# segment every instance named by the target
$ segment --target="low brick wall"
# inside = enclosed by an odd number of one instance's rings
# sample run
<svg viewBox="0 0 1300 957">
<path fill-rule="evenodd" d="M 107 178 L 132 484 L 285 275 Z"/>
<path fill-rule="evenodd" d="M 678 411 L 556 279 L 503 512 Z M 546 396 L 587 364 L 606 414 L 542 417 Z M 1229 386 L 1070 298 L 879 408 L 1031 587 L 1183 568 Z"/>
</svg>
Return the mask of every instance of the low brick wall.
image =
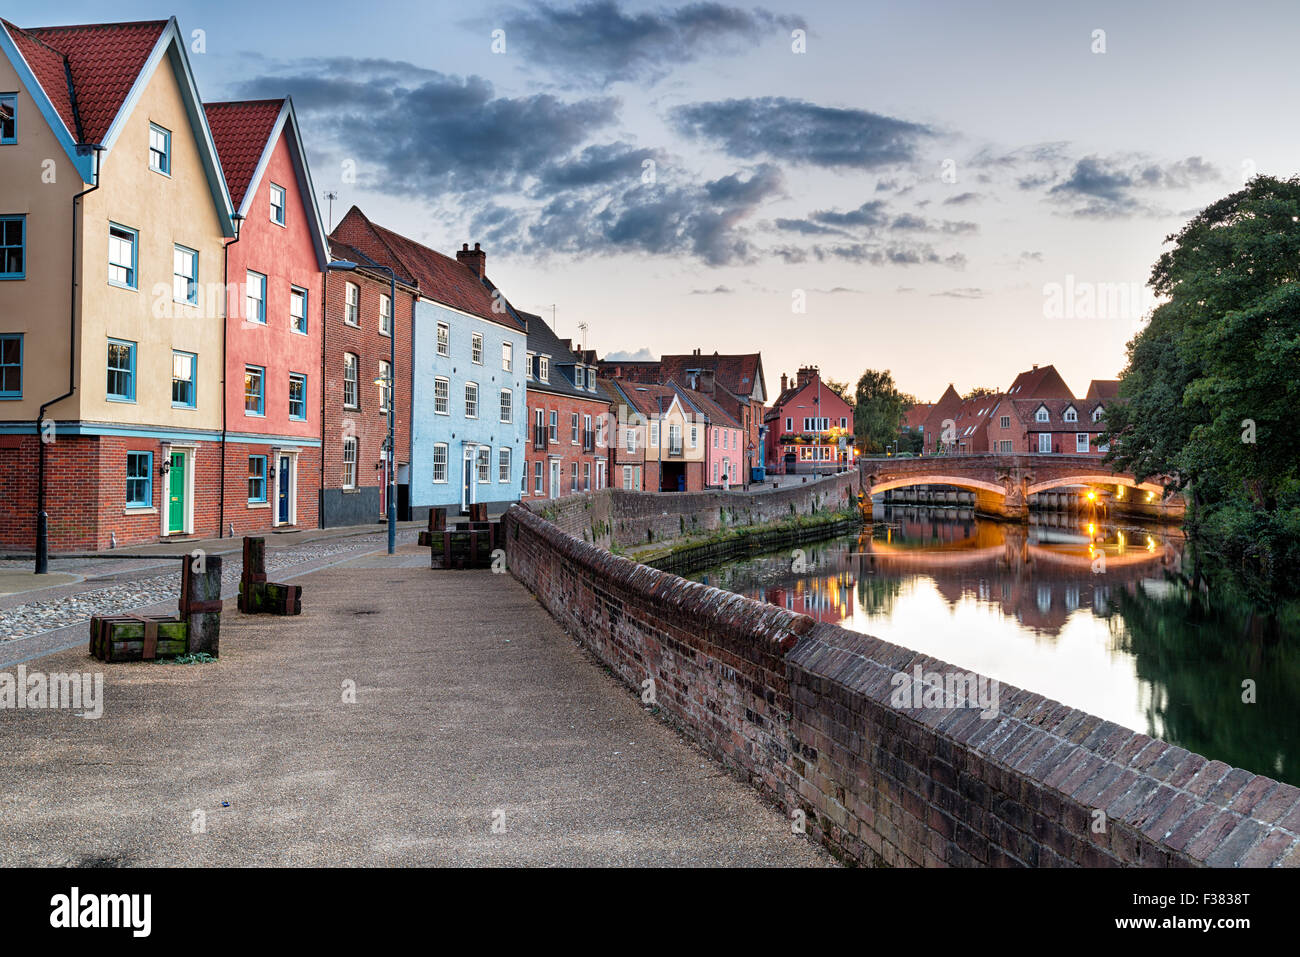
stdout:
<svg viewBox="0 0 1300 957">
<path fill-rule="evenodd" d="M 1020 689 L 1001 685 L 996 715 L 985 719 L 976 708 L 896 708 L 890 697 L 901 687 L 921 692 L 912 671 L 960 674 L 955 667 L 912 651 L 634 563 L 582 541 L 526 509 L 514 507 L 504 516 L 508 567 L 568 631 L 638 692 L 653 680 L 656 703 L 669 718 L 717 759 L 783 808 L 844 861 L 870 865 L 1027 865 L 1255 866 L 1300 864 L 1300 789 L 1207 759 Z"/>
</svg>

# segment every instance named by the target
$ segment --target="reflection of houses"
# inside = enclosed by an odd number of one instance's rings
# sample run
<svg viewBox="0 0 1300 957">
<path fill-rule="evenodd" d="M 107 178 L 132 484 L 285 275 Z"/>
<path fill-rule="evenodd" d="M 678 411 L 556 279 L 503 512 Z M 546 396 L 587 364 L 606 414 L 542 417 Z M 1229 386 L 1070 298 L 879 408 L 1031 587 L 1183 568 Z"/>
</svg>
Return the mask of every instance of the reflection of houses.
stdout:
<svg viewBox="0 0 1300 957">
<path fill-rule="evenodd" d="M 789 384 L 782 374 L 782 391 L 764 418 L 768 428 L 768 468 L 780 472 L 811 471 L 830 471 L 853 466 L 853 411 L 848 402 L 822 383 L 818 367 L 799 368 L 795 381 Z"/>
</svg>

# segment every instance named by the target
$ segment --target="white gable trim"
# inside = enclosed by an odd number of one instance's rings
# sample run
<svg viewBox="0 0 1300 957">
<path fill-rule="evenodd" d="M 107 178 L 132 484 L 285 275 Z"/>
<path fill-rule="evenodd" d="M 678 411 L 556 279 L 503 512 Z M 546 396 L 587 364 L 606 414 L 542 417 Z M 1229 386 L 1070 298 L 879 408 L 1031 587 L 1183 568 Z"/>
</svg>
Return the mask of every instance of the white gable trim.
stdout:
<svg viewBox="0 0 1300 957">
<path fill-rule="evenodd" d="M 95 172 L 94 153 L 88 150 L 83 154 L 78 152 L 78 145 L 74 134 L 67 126 L 63 118 L 14 42 L 6 27 L 0 24 L 0 50 L 14 69 L 25 91 L 29 94 L 84 183 L 93 184 Z"/>
</svg>

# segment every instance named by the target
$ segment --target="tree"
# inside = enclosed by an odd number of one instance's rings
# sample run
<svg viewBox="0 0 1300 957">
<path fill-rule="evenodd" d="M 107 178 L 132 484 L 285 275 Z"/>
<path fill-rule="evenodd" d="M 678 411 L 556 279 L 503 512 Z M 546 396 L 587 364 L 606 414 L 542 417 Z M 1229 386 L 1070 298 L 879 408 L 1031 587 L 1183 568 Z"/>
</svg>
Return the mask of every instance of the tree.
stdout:
<svg viewBox="0 0 1300 957">
<path fill-rule="evenodd" d="M 1210 545 L 1235 559 L 1249 559 L 1271 576 L 1282 573 L 1299 580 L 1285 537 L 1300 524 L 1300 444 L 1293 424 L 1300 397 L 1300 180 L 1259 176 L 1242 189 L 1207 207 L 1167 241 L 1174 243 L 1154 265 L 1149 285 L 1166 300 L 1156 307 L 1147 326 L 1128 344 L 1128 363 L 1121 377 L 1120 402 L 1107 407 L 1107 439 L 1112 443 L 1110 462 L 1141 477 L 1168 476 L 1173 486 L 1189 489 L 1195 521 L 1214 531 Z"/>
<path fill-rule="evenodd" d="M 902 418 L 907 408 L 916 402 L 914 398 L 898 391 L 889 371 L 866 370 L 858 381 L 855 393 L 854 412 L 854 434 L 858 447 L 865 453 L 881 452 L 897 439 Z"/>
<path fill-rule="evenodd" d="M 999 394 L 999 390 L 987 387 L 976 387 L 966 394 L 962 396 L 963 401 L 967 401 L 979 398 L 995 396 Z"/>
<path fill-rule="evenodd" d="M 849 383 L 831 379 L 823 379 L 821 383 L 847 402 L 852 404 L 852 399 Z"/>
</svg>

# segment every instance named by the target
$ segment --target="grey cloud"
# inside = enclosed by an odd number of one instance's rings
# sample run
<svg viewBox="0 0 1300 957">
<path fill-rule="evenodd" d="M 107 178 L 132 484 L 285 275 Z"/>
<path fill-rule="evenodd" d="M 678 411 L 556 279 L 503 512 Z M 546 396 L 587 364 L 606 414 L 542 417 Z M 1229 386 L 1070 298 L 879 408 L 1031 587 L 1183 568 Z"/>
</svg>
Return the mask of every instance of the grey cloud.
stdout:
<svg viewBox="0 0 1300 957">
<path fill-rule="evenodd" d="M 606 354 L 603 361 L 655 361 L 658 357 L 647 348 L 643 347 L 634 351 L 625 350 L 612 352 Z"/>
<path fill-rule="evenodd" d="M 980 194 L 976 192 L 970 192 L 968 191 L 942 200 L 944 205 L 966 205 L 976 201 L 980 198 Z"/>
</svg>

